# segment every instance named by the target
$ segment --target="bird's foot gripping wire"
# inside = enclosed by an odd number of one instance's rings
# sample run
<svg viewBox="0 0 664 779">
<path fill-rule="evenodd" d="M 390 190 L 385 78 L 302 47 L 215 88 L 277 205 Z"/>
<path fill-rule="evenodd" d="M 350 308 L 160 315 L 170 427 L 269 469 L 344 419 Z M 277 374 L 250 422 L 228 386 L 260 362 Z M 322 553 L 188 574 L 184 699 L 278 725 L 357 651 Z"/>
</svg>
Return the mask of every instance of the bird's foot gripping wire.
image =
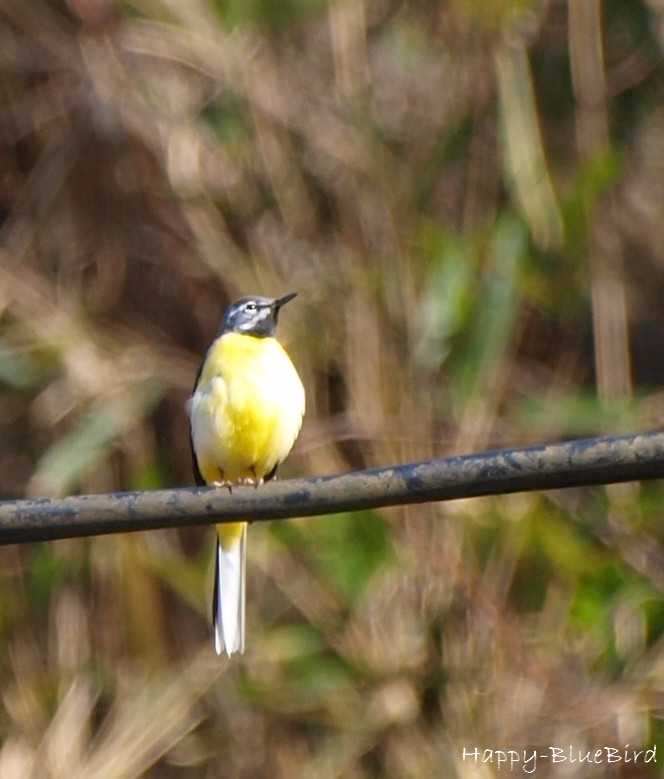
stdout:
<svg viewBox="0 0 664 779">
<path fill-rule="evenodd" d="M 264 478 L 259 478 L 254 475 L 253 477 L 245 477 L 238 479 L 236 483 L 242 486 L 254 486 L 252 487 L 257 488 L 264 483 Z"/>
<path fill-rule="evenodd" d="M 212 482 L 211 486 L 218 488 L 227 488 L 230 494 L 232 494 L 232 482 L 225 480 L 220 480 Z"/>
<path fill-rule="evenodd" d="M 264 483 L 264 478 L 262 477 L 258 478 L 256 474 L 255 467 L 252 466 L 251 470 L 253 475 L 253 484 L 256 489 Z"/>
</svg>

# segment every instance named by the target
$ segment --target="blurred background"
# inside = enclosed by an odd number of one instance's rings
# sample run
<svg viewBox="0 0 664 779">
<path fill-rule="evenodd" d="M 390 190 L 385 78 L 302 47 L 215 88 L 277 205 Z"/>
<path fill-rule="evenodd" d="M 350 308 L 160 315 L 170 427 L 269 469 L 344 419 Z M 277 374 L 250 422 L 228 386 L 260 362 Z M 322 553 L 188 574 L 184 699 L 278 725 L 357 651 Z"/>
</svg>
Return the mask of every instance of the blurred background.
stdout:
<svg viewBox="0 0 664 779">
<path fill-rule="evenodd" d="M 281 318 L 281 336 L 305 383 L 308 407 L 303 432 L 281 475 L 314 475 L 525 443 L 655 428 L 664 416 L 662 337 L 664 330 L 664 3 L 660 0 L 174 0 L 0 0 L 0 497 L 7 498 L 193 485 L 184 403 L 226 303 L 245 293 L 301 293 Z M 653 483 L 452 502 L 254 526 L 250 530 L 247 653 L 231 661 L 213 656 L 209 624 L 213 539 L 210 529 L 157 532 L 0 548 L 0 777 L 488 777 L 498 768 L 462 759 L 463 747 L 658 745 L 664 761 L 664 488 Z M 605 776 L 608 766 L 568 765 L 566 776 Z M 658 768 L 620 764 L 611 775 L 658 775 Z"/>
</svg>

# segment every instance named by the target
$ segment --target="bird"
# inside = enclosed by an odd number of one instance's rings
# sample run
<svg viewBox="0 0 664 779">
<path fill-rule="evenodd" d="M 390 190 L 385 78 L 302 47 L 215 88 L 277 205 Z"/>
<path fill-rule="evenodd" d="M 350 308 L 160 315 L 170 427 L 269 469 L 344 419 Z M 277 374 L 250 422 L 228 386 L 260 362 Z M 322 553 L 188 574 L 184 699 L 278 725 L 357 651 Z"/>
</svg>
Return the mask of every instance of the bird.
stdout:
<svg viewBox="0 0 664 779">
<path fill-rule="evenodd" d="M 305 410 L 305 391 L 300 378 L 290 358 L 275 336 L 279 314 L 283 306 L 298 295 L 293 292 L 278 298 L 250 295 L 233 302 L 224 313 L 218 333 L 208 350 L 197 374 L 192 395 L 187 403 L 194 476 L 197 485 L 232 488 L 236 485 L 253 485 L 257 487 L 275 477 L 278 468 L 290 452 L 300 431 Z M 217 525 L 214 585 L 212 611 L 215 651 L 219 656 L 224 649 L 229 657 L 235 652 L 243 653 L 245 646 L 245 597 L 247 520 Z"/>
</svg>

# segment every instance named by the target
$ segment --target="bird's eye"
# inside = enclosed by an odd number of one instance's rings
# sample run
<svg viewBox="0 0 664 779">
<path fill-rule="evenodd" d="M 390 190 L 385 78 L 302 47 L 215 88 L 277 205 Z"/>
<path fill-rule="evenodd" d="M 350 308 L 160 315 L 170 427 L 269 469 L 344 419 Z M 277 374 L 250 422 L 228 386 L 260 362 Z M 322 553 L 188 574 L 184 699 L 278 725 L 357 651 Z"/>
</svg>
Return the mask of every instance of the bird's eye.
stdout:
<svg viewBox="0 0 664 779">
<path fill-rule="evenodd" d="M 245 305 L 245 310 L 251 312 L 257 311 L 257 307 L 255 303 L 251 302 Z"/>
</svg>

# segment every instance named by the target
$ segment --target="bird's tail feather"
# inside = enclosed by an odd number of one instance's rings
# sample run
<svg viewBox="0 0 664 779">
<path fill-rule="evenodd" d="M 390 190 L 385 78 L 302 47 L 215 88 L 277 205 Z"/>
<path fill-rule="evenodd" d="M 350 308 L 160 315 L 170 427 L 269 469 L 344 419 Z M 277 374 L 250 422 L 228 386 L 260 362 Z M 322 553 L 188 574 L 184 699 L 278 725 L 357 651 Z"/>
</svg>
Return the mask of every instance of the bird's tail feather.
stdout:
<svg viewBox="0 0 664 779">
<path fill-rule="evenodd" d="M 247 522 L 219 526 L 217 536 L 214 591 L 213 598 L 213 617 L 215 648 L 217 654 L 221 654 L 224 649 L 229 657 L 234 652 L 243 652 L 245 643 L 245 579 Z"/>
</svg>

